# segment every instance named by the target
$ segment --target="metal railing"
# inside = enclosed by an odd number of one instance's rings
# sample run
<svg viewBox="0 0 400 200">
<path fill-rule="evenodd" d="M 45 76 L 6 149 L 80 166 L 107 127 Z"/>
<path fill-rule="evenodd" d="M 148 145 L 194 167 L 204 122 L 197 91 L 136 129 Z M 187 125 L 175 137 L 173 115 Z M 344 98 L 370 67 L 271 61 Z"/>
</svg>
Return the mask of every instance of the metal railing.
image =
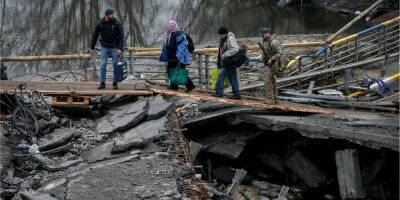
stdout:
<svg viewBox="0 0 400 200">
<path fill-rule="evenodd" d="M 354 62 L 383 55 L 387 55 L 391 52 L 399 51 L 399 26 L 400 16 L 391 20 L 364 30 L 356 34 L 351 35 L 333 42 L 326 47 L 322 48 L 313 55 L 308 55 L 300 57 L 296 62 L 295 69 L 286 76 L 289 76 L 301 73 L 307 73 L 325 68 L 329 68 Z M 308 58 L 312 58 L 308 61 L 303 62 L 302 59 L 306 59 Z"/>
</svg>

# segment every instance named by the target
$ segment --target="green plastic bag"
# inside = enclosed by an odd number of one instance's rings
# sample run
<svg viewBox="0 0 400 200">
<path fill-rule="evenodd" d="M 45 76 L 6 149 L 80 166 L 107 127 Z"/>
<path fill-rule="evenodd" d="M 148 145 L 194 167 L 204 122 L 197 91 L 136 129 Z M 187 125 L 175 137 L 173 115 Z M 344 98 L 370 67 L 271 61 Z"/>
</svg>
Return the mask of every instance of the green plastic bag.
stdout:
<svg viewBox="0 0 400 200">
<path fill-rule="evenodd" d="M 186 85 L 188 81 L 188 73 L 187 69 L 180 68 L 179 65 L 175 68 L 170 69 L 170 81 L 172 84 L 179 85 Z"/>
<path fill-rule="evenodd" d="M 211 86 L 213 90 L 216 90 L 217 81 L 218 79 L 219 70 L 216 66 L 212 71 L 212 75 Z M 230 83 L 228 78 L 229 77 L 225 76 L 224 81 L 224 88 L 226 88 L 230 87 Z"/>
</svg>

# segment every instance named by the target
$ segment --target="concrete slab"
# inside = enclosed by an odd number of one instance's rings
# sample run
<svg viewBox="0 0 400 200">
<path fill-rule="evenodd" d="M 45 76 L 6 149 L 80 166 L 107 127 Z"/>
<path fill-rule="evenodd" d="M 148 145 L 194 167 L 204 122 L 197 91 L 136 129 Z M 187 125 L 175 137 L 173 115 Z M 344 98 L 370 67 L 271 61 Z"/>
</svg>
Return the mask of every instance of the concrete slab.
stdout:
<svg viewBox="0 0 400 200">
<path fill-rule="evenodd" d="M 327 139 L 331 138 L 336 139 L 342 139 L 354 143 L 377 149 L 386 148 L 399 151 L 399 145 L 398 141 L 399 135 L 399 122 L 398 124 L 399 114 L 383 114 L 366 112 L 362 112 L 339 110 L 335 110 L 336 115 L 321 115 L 317 114 L 309 115 L 293 115 L 271 114 L 267 115 L 245 114 L 239 114 L 234 121 L 230 121 L 232 124 L 247 123 L 253 124 L 263 130 L 268 130 L 279 131 L 287 129 L 292 129 L 297 131 L 306 137 L 322 139 Z"/>
<path fill-rule="evenodd" d="M 154 96 L 149 102 L 149 108 L 147 114 L 147 120 L 152 120 L 157 119 L 165 115 L 174 105 L 174 104 L 175 103 L 164 100 L 162 96 L 160 95 L 156 95 L 158 96 Z"/>
<path fill-rule="evenodd" d="M 79 129 L 71 128 L 59 128 L 61 129 L 56 129 L 53 133 L 49 134 L 42 138 L 38 141 L 38 144 L 40 148 L 40 151 L 45 151 L 59 147 L 64 145 L 68 143 L 75 137 L 79 137 L 82 133 Z"/>
<path fill-rule="evenodd" d="M 148 109 L 148 103 L 145 99 L 140 101 L 118 107 L 111 110 L 108 115 L 106 115 L 98 120 L 97 121 L 97 125 L 96 129 L 99 133 L 104 134 L 109 134 L 114 133 L 118 131 L 124 131 L 136 125 L 145 118 L 146 113 Z"/>
</svg>

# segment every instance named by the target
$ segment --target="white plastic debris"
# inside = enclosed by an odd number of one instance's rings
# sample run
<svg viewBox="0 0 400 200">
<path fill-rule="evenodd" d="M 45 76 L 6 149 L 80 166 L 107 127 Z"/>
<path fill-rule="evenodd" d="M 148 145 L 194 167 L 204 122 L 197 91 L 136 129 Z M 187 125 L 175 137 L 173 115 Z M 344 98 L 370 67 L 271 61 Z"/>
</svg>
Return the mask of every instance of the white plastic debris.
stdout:
<svg viewBox="0 0 400 200">
<path fill-rule="evenodd" d="M 36 144 L 34 144 L 30 146 L 29 149 L 29 153 L 31 154 L 35 154 L 40 153 L 39 148 L 40 147 Z"/>
</svg>

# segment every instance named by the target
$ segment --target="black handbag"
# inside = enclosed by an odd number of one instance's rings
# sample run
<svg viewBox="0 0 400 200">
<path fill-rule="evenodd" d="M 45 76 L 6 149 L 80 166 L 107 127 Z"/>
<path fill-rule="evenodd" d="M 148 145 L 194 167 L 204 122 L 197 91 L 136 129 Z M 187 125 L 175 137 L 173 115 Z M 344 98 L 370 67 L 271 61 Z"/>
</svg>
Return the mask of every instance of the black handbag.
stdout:
<svg viewBox="0 0 400 200">
<path fill-rule="evenodd" d="M 226 57 L 222 62 L 222 67 L 227 68 L 237 68 L 246 63 L 248 59 L 246 55 L 246 51 L 241 49 L 235 54 L 229 57 Z"/>
</svg>

